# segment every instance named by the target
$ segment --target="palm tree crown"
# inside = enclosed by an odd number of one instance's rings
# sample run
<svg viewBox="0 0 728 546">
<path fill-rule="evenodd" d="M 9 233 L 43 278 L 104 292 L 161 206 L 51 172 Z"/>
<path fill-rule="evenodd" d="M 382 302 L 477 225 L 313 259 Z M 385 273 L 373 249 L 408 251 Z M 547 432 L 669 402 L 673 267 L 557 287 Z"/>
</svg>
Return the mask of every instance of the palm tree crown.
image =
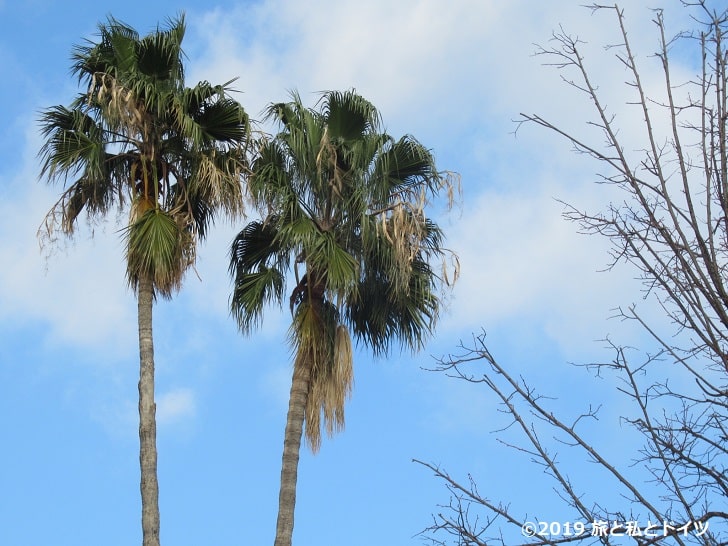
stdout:
<svg viewBox="0 0 728 546">
<path fill-rule="evenodd" d="M 191 89 L 184 86 L 183 54 L 181 44 L 185 31 L 184 17 L 180 16 L 166 27 L 142 38 L 130 27 L 112 18 L 99 27 L 99 41 L 76 46 L 72 56 L 72 71 L 87 88 L 69 106 L 55 106 L 42 112 L 40 120 L 45 141 L 40 153 L 42 160 L 41 178 L 64 181 L 65 191 L 46 217 L 44 235 L 50 236 L 58 229 L 69 235 L 73 233 L 76 220 L 84 210 L 90 218 L 104 216 L 112 208 L 131 204 L 129 227 L 126 231 L 128 278 L 134 288 L 141 276 L 151 276 L 158 292 L 167 297 L 180 286 L 182 275 L 194 260 L 197 239 L 204 237 L 215 213 L 220 210 L 235 216 L 241 213 L 243 204 L 240 175 L 243 166 L 241 150 L 248 138 L 248 119 L 242 107 L 229 96 L 231 82 L 215 86 L 203 81 Z"/>
<path fill-rule="evenodd" d="M 440 306 L 439 287 L 445 279 L 432 271 L 431 258 L 445 256 L 442 231 L 435 222 L 426 218 L 423 209 L 429 198 L 453 183 L 450 174 L 438 172 L 432 154 L 410 135 L 396 140 L 381 130 L 381 118 L 372 104 L 353 91 L 324 93 L 318 110 L 305 108 L 295 93 L 291 102 L 270 105 L 266 115 L 280 123 L 281 132 L 262 146 L 259 158 L 253 164 L 249 187 L 254 205 L 262 212 L 263 218 L 249 223 L 237 236 L 232 246 L 231 273 L 235 278 L 231 309 L 243 332 L 249 332 L 260 322 L 266 302 L 283 302 L 286 274 L 293 268 L 296 283 L 288 299 L 294 318 L 290 334 L 298 359 L 307 359 L 314 379 L 307 414 L 306 435 L 314 451 L 319 445 L 318 415 L 322 412 L 329 431 L 343 423 L 343 397 L 316 396 L 317 386 L 328 385 L 338 373 L 347 376 L 351 361 L 349 334 L 378 354 L 387 353 L 396 341 L 416 352 L 434 327 Z"/>
</svg>

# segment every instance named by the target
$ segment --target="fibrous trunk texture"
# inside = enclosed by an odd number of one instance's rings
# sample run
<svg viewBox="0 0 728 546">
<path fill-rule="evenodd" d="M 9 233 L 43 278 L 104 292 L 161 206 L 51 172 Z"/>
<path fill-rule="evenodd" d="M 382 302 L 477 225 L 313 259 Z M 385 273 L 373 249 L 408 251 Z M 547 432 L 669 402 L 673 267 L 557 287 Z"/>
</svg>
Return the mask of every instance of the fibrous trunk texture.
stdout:
<svg viewBox="0 0 728 546">
<path fill-rule="evenodd" d="M 141 483 L 143 546 L 160 546 L 160 519 L 158 501 L 157 455 L 156 436 L 156 407 L 154 399 L 154 355 L 152 326 L 153 284 L 150 278 L 139 279 L 138 288 L 138 317 L 140 360 L 139 399 L 139 427 Z"/>
<path fill-rule="evenodd" d="M 279 508 L 276 531 L 275 546 L 291 546 L 294 521 L 294 513 L 296 497 L 297 471 L 304 422 L 305 410 L 309 391 L 310 371 L 309 366 L 297 359 L 294 367 L 284 441 L 279 499 Z"/>
</svg>

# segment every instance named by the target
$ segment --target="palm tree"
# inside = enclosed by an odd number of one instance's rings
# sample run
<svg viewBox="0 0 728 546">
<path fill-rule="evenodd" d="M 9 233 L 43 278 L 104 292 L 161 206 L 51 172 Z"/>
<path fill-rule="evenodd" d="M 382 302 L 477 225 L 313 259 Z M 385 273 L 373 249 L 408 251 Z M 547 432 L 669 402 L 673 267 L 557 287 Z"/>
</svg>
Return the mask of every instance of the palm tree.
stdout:
<svg viewBox="0 0 728 546">
<path fill-rule="evenodd" d="M 112 18 L 99 26 L 99 40 L 74 47 L 72 58 L 72 71 L 86 87 L 69 106 L 55 106 L 43 111 L 40 120 L 45 141 L 39 154 L 42 160 L 41 178 L 64 184 L 63 194 L 48 214 L 39 235 L 53 239 L 58 232 L 71 237 L 82 211 L 91 219 L 103 217 L 112 209 L 129 210 L 129 223 L 125 230 L 127 280 L 137 295 L 140 357 L 139 420 L 143 546 L 159 545 L 159 525 L 152 313 L 155 294 L 169 299 L 180 288 L 185 271 L 194 264 L 197 242 L 204 238 L 216 214 L 221 211 L 235 217 L 243 211 L 241 176 L 249 133 L 248 119 L 241 105 L 229 97 L 230 83 L 214 86 L 204 81 L 191 88 L 184 87 L 182 40 L 186 29 L 183 14 L 143 38 L 132 27 Z"/>
<path fill-rule="evenodd" d="M 283 453 L 275 546 L 290 546 L 292 538 L 298 462 L 304 423 L 305 437 L 314 453 L 320 446 L 322 425 L 330 435 L 344 426 L 344 405 L 352 386 L 352 337 L 378 355 L 386 354 L 396 341 L 416 352 L 434 328 L 441 302 L 438 289 L 446 279 L 433 271 L 430 260 L 446 256 L 441 229 L 425 217 L 423 209 L 429 198 L 445 188 L 452 189 L 451 175 L 437 171 L 432 154 L 411 136 L 396 140 L 380 130 L 381 120 L 375 107 L 353 91 L 323 93 L 318 110 L 305 108 L 295 92 L 291 102 L 270 105 L 266 117 L 278 122 L 281 132 L 261 145 L 260 154 L 252 165 L 249 187 L 251 199 L 263 218 L 249 223 L 235 238 L 231 251 L 230 271 L 235 280 L 230 307 L 243 333 L 249 333 L 260 323 L 266 303 L 284 303 L 286 275 L 292 270 L 296 282 L 287 299 L 293 316 L 288 338 L 295 354 Z"/>
</svg>

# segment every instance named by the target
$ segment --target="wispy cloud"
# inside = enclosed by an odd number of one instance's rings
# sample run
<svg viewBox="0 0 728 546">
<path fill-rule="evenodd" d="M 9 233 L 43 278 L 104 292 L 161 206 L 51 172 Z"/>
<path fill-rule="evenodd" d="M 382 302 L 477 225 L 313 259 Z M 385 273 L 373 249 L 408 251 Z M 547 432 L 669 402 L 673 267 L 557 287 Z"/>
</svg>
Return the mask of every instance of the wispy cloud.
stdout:
<svg viewBox="0 0 728 546">
<path fill-rule="evenodd" d="M 513 137 L 518 111 L 539 112 L 571 129 L 582 130 L 590 103 L 560 79 L 564 73 L 533 58 L 533 41 L 545 44 L 561 22 L 567 31 L 589 30 L 588 52 L 605 58 L 601 47 L 618 37 L 610 20 L 595 26 L 590 11 L 561 0 L 543 4 L 521 1 L 498 3 L 467 0 L 443 10 L 439 2 L 343 1 L 318 0 L 304 4 L 274 0 L 190 15 L 186 50 L 189 56 L 188 81 L 207 79 L 217 84 L 236 77 L 242 103 L 256 117 L 268 102 L 286 98 L 287 89 L 298 88 L 310 104 L 318 90 L 355 87 L 379 107 L 392 133 L 411 132 L 436 152 L 441 167 L 462 172 L 465 203 L 462 216 L 445 225 L 451 245 L 461 254 L 462 275 L 445 328 L 475 330 L 525 314 L 538 319 L 540 327 L 560 343 L 573 345 L 582 336 L 594 339 L 585 329 L 609 313 L 609 309 L 632 298 L 633 286 L 625 275 L 597 274 L 606 262 L 605 247 L 595 239 L 576 235 L 575 226 L 562 221 L 556 198 L 577 204 L 596 204 L 593 167 L 576 158 L 567 144 L 542 131 L 523 129 Z M 0 320 L 7 322 L 46 321 L 52 341 L 85 347 L 101 354 L 134 354 L 137 319 L 133 296 L 124 284 L 123 248 L 113 220 L 90 239 L 88 230 L 80 234 L 71 248 L 44 264 L 33 234 L 58 192 L 35 183 L 39 137 L 33 123 L 24 123 L 29 129 L 20 170 L 4 174 L 3 186 L 13 192 L 13 199 L 0 203 L 0 252 L 6 264 L 0 271 Z M 199 283 L 191 271 L 184 289 L 186 302 L 218 322 L 228 319 L 227 249 L 238 226 L 220 225 L 200 251 Z M 624 104 L 623 88 L 605 84 L 625 80 L 624 66 L 616 62 L 599 65 L 598 76 L 610 105 L 625 123 L 624 133 L 638 139 L 636 112 Z M 286 322 L 285 311 L 267 313 L 263 335 L 282 340 Z M 630 4 L 629 23 L 637 26 L 652 15 L 647 9 Z M 644 58 L 657 41 L 647 33 L 633 33 Z M 658 72 L 653 67 L 645 74 L 648 86 L 657 80 Z M 199 336 L 213 346 L 214 336 Z M 525 38 L 513 40 L 515 31 Z"/>
<path fill-rule="evenodd" d="M 82 224 L 76 237 L 71 241 L 61 242 L 50 255 L 44 257 L 36 233 L 45 215 L 57 198 L 58 188 L 47 188 L 37 182 L 38 170 L 34 155 L 39 145 L 39 137 L 29 131 L 22 155 L 27 158 L 17 173 L 2 173 L 0 181 L 5 197 L 0 203 L 0 254 L 4 264 L 0 271 L 0 320 L 15 327 L 32 321 L 48 324 L 49 339 L 104 350 L 106 355 L 113 357 L 124 351 L 135 331 L 133 298 L 125 285 L 121 240 L 113 223 L 96 227 L 96 236 L 92 240 L 90 228 Z"/>
<path fill-rule="evenodd" d="M 157 421 L 160 426 L 176 424 L 188 421 L 196 416 L 197 410 L 197 405 L 195 393 L 192 389 L 179 387 L 157 395 Z"/>
</svg>

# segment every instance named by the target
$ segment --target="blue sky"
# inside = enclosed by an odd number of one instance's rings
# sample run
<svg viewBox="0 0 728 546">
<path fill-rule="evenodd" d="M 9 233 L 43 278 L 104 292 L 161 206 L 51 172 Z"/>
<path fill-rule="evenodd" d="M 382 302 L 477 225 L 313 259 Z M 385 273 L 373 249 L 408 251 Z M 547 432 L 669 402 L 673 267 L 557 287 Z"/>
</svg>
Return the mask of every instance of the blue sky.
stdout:
<svg viewBox="0 0 728 546">
<path fill-rule="evenodd" d="M 577 235 L 575 226 L 562 220 L 558 199 L 597 209 L 610 197 L 594 183 L 597 165 L 572 153 L 566 143 L 533 126 L 513 134 L 519 112 L 537 113 L 585 135 L 589 102 L 561 81 L 559 72 L 531 55 L 560 25 L 589 42 L 584 46 L 602 91 L 626 130 L 639 121 L 626 103 L 625 71 L 602 46 L 619 38 L 612 14 L 594 15 L 571 0 L 550 2 L 459 0 L 448 5 L 432 0 L 311 0 L 110 2 L 0 1 L 0 119 L 0 380 L 0 423 L 5 437 L 0 457 L 0 544 L 28 546 L 96 544 L 126 545 L 140 542 L 136 389 L 138 366 L 135 299 L 125 285 L 122 249 L 116 220 L 82 229 L 72 242 L 43 257 L 35 233 L 60 190 L 38 182 L 38 110 L 68 102 L 78 89 L 68 70 L 71 47 L 95 33 L 96 24 L 110 14 L 144 32 L 183 10 L 187 18 L 187 82 L 237 80 L 238 98 L 255 119 L 269 102 L 285 100 L 293 88 L 312 106 L 319 90 L 355 88 L 379 108 L 390 134 L 411 133 L 434 151 L 440 167 L 461 173 L 463 205 L 448 216 L 436 209 L 452 249 L 459 253 L 463 273 L 433 340 L 422 353 L 375 360 L 360 350 L 355 358 L 355 390 L 347 409 L 345 432 L 325 441 L 318 456 L 304 452 L 300 464 L 294 540 L 298 545 L 420 544 L 417 534 L 449 496 L 443 486 L 411 458 L 443 465 L 456 478 L 472 473 L 490 498 L 510 501 L 517 511 L 540 514 L 547 520 L 560 516 L 548 486 L 528 459 L 500 445 L 492 431 L 506 423 L 489 392 L 427 371 L 433 360 L 485 328 L 497 359 L 548 393 L 564 396 L 559 404 L 565 412 L 576 412 L 598 398 L 609 402 L 599 438 L 621 458 L 618 399 L 567 362 L 596 360 L 605 355 L 599 340 L 609 333 L 621 342 L 639 344 L 641 334 L 626 324 L 607 320 L 614 307 L 640 301 L 639 287 L 626 267 L 599 274 L 608 260 L 605 242 Z M 228 313 L 227 248 L 240 225 L 219 224 L 201 249 L 198 265 L 177 297 L 155 307 L 160 499 L 163 543 L 183 546 L 262 544 L 273 542 L 284 423 L 290 377 L 290 357 L 285 341 L 288 312 L 271 309 L 258 333 L 243 338 Z M 628 2 L 627 19 L 648 87 L 657 86 L 659 66 L 649 56 L 658 43 L 647 2 Z M 667 24 L 674 29 L 688 21 L 677 0 L 665 0 Z M 573 469 L 589 492 L 590 466 Z"/>
</svg>

